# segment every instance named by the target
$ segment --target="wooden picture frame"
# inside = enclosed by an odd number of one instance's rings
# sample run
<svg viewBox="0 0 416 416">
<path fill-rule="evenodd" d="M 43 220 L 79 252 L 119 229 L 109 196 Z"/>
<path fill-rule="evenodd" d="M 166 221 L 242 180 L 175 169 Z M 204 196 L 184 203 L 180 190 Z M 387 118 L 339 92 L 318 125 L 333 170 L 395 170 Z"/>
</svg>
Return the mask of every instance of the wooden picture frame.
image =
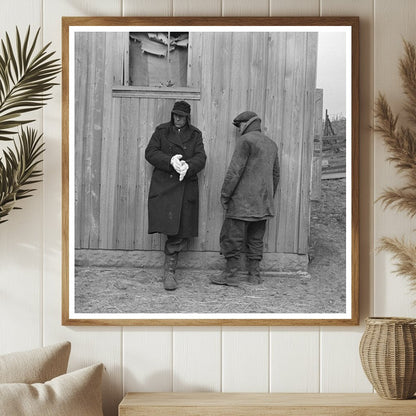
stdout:
<svg viewBox="0 0 416 416">
<path fill-rule="evenodd" d="M 359 17 L 62 17 L 63 70 L 62 93 L 62 325 L 217 325 L 358 325 L 359 316 Z M 263 283 L 258 285 L 247 284 L 243 263 L 238 287 L 210 284 L 209 278 L 223 269 L 225 262 L 219 251 L 219 236 L 224 213 L 220 203 L 221 185 L 238 136 L 231 120 L 245 110 L 255 111 L 260 117 L 264 133 L 275 141 L 279 149 L 280 181 L 275 202 L 277 215 L 267 221 L 262 269 Z M 179 257 L 177 276 L 179 287 L 173 291 L 165 291 L 161 281 L 164 236 L 147 234 L 147 199 L 152 167 L 144 158 L 146 145 L 157 125 L 169 121 L 174 100 L 186 100 L 191 106 L 191 122 L 202 132 L 207 158 L 205 169 L 199 173 L 199 235 Z M 326 88 L 316 84 L 320 82 L 331 81 L 333 86 Z M 327 104 L 332 93 L 338 103 Z M 328 104 L 331 117 L 324 115 Z"/>
</svg>

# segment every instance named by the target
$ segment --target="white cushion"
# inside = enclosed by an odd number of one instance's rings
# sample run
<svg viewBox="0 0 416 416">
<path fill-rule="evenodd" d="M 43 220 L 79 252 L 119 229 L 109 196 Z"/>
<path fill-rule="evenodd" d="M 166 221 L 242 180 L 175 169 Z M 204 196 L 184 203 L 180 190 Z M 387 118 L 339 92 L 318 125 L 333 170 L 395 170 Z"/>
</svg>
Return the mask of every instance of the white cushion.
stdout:
<svg viewBox="0 0 416 416">
<path fill-rule="evenodd" d="M 67 369 L 71 346 L 70 342 L 62 342 L 56 344 L 28 351 L 11 353 L 0 356 L 0 383 L 42 383 L 56 377 L 66 373 Z"/>
<path fill-rule="evenodd" d="M 103 366 L 102 364 L 97 364 L 77 371 L 59 376 L 45 383 L 26 384 L 22 383 L 10 383 L 0 384 L 0 415 L 21 416 L 103 416 L 102 407 L 102 394 L 101 389 Z"/>
</svg>

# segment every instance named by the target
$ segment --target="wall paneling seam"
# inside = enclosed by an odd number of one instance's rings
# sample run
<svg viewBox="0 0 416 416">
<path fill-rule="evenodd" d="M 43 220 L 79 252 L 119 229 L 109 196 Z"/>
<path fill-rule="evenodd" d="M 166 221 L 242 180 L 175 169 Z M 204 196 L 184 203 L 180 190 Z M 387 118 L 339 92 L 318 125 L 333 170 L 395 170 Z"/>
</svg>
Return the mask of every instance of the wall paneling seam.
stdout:
<svg viewBox="0 0 416 416">
<path fill-rule="evenodd" d="M 125 346 L 124 337 L 125 333 L 124 332 L 124 327 L 121 327 L 120 336 L 120 358 L 121 378 L 121 390 L 124 398 L 125 392 L 126 394 L 125 387 L 125 382 L 124 355 L 124 344 Z"/>
<path fill-rule="evenodd" d="M 372 272 L 373 280 L 371 283 L 372 295 L 371 316 L 375 315 L 376 294 L 375 285 L 374 286 L 375 280 L 374 272 L 375 270 L 376 256 L 377 252 L 374 248 L 376 240 L 376 227 L 375 220 L 376 216 L 374 212 L 375 210 L 375 204 L 373 204 L 373 232 L 372 234 L 373 248 L 372 252 L 373 268 Z M 376 49 L 375 45 L 376 27 L 375 21 L 376 13 L 376 0 L 373 0 L 373 23 L 372 27 L 373 49 L 373 79 L 372 77 L 373 85 L 373 107 L 376 100 L 376 98 L 375 71 L 374 71 L 376 60 Z M 373 181 L 372 185 L 373 193 L 373 201 L 377 200 L 375 185 L 375 178 L 374 169 L 376 165 L 376 160 L 375 143 L 376 137 L 374 133 L 373 134 L 372 140 L 373 144 L 372 149 L 373 153 L 372 157 L 373 159 Z M 373 110 L 372 121 L 374 127 L 375 124 L 375 118 Z"/>
<path fill-rule="evenodd" d="M 170 373 L 171 381 L 171 391 L 173 392 L 175 391 L 174 382 L 174 348 L 175 344 L 174 339 L 174 328 L 172 325 L 171 330 L 171 375 Z"/>
<path fill-rule="evenodd" d="M 268 393 L 271 393 L 271 350 L 272 352 L 271 345 L 271 326 L 269 326 L 268 329 Z"/>
<path fill-rule="evenodd" d="M 319 392 L 322 392 L 322 361 L 323 363 L 322 356 L 322 347 L 321 349 L 322 343 L 322 327 L 320 326 L 318 330 L 319 331 L 318 342 L 318 346 L 319 350 L 318 359 L 319 360 L 318 369 L 319 388 Z M 322 0 L 319 0 L 319 16 L 322 17 L 322 11 L 323 7 L 322 4 Z"/>
<path fill-rule="evenodd" d="M 44 319 L 45 307 L 44 309 L 45 297 L 45 292 L 44 294 L 45 286 L 45 246 L 46 248 L 45 239 L 45 228 L 43 225 L 42 230 L 42 254 L 41 258 L 42 264 L 42 272 L 40 278 L 40 331 L 41 345 L 44 346 L 46 342 L 45 337 L 45 332 L 44 328 L 45 324 Z M 40 20 L 41 30 L 41 39 L 42 45 L 44 45 L 45 9 L 45 0 L 41 0 L 41 16 Z M 45 209 L 46 205 L 45 196 L 45 190 L 44 179 L 41 183 L 42 191 L 42 224 L 45 224 Z M 41 108 L 42 134 L 44 129 L 44 110 Z M 45 143 L 45 139 L 42 135 L 42 142 Z M 42 172 L 44 164 L 42 161 Z"/>
<path fill-rule="evenodd" d="M 221 325 L 220 330 L 220 390 L 222 393 L 223 389 L 223 328 Z"/>
</svg>

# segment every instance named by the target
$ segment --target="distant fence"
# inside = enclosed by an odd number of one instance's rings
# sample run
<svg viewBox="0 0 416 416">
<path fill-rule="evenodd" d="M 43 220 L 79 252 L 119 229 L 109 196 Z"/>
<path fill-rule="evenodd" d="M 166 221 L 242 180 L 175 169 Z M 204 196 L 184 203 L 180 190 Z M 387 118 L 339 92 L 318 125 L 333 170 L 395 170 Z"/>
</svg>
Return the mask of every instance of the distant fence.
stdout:
<svg viewBox="0 0 416 416">
<path fill-rule="evenodd" d="M 340 178 L 345 177 L 346 173 L 346 140 L 345 136 L 341 135 L 337 135 L 333 136 L 322 136 L 322 179 L 329 179 Z"/>
</svg>

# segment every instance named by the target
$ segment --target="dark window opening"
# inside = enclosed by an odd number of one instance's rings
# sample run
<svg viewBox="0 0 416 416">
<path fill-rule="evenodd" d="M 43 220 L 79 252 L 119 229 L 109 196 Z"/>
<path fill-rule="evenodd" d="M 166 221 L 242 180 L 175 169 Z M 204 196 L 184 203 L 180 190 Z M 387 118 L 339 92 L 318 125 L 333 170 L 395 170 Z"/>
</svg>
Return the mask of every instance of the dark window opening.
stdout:
<svg viewBox="0 0 416 416">
<path fill-rule="evenodd" d="M 130 32 L 129 37 L 129 85 L 138 86 L 161 87 L 187 87 L 188 54 L 189 32 Z"/>
</svg>

